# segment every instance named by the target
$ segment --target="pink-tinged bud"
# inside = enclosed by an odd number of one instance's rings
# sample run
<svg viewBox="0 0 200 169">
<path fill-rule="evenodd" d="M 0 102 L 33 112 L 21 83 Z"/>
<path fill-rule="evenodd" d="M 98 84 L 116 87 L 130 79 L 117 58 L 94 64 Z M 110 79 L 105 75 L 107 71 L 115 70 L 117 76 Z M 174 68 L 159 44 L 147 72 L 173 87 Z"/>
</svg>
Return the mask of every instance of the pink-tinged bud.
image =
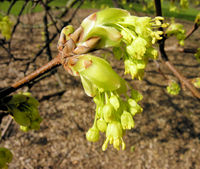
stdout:
<svg viewBox="0 0 200 169">
<path fill-rule="evenodd" d="M 82 35 L 83 40 L 86 40 L 92 37 L 96 36 L 101 37 L 100 41 L 96 47 L 98 48 L 114 46 L 118 46 L 120 44 L 122 37 L 122 36 L 118 30 L 113 27 L 107 25 L 120 21 L 124 18 L 123 17 L 131 15 L 126 11 L 121 9 L 113 8 L 109 8 L 104 10 L 103 10 L 93 14 L 84 19 L 81 25 L 83 27 L 84 31 L 83 36 Z"/>
<path fill-rule="evenodd" d="M 78 60 L 75 65 L 70 67 L 73 71 L 78 72 L 84 81 L 90 82 L 91 83 L 86 85 L 89 86 L 91 86 L 91 88 L 97 88 L 102 91 L 111 91 L 119 89 L 121 85 L 121 78 L 112 68 L 108 62 L 101 58 L 93 56 L 93 55 L 86 54 L 77 57 Z M 86 90 L 89 91 L 89 89 Z M 90 90 L 93 91 L 93 89 Z"/>
</svg>

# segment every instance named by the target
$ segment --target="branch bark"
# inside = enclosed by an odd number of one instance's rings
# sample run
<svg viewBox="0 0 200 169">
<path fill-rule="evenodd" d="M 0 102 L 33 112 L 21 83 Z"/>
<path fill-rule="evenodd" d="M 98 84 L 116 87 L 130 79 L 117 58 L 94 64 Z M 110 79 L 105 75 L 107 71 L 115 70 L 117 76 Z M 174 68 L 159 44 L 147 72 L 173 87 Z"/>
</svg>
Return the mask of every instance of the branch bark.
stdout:
<svg viewBox="0 0 200 169">
<path fill-rule="evenodd" d="M 49 71 L 58 66 L 61 65 L 59 54 L 58 56 L 49 62 L 45 65 L 38 69 L 32 73 L 26 76 L 20 80 L 16 82 L 9 87 L 0 91 L 0 98 L 2 98 L 6 96 L 20 88 L 32 81 L 38 77 Z"/>
<path fill-rule="evenodd" d="M 187 32 L 185 40 L 188 39 L 198 28 L 199 26 L 196 22 L 191 29 Z"/>
</svg>

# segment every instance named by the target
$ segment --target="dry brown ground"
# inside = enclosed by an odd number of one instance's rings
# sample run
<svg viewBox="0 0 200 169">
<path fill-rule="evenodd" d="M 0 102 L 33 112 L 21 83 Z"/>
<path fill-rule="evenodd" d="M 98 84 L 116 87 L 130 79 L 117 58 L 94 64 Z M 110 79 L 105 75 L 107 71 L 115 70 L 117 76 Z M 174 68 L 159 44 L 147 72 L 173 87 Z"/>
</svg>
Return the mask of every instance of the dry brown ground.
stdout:
<svg viewBox="0 0 200 169">
<path fill-rule="evenodd" d="M 127 132 L 124 138 L 127 147 L 125 151 L 117 151 L 110 146 L 104 153 L 100 148 L 105 138 L 104 134 L 98 143 L 91 143 L 86 140 L 85 133 L 92 124 L 94 116 L 94 112 L 95 106 L 91 98 L 87 97 L 84 93 L 79 79 L 73 77 L 66 73 L 63 68 L 59 68 L 58 71 L 66 87 L 66 92 L 61 96 L 51 97 L 40 102 L 39 109 L 44 120 L 39 131 L 31 131 L 27 133 L 20 131 L 17 125 L 13 123 L 6 138 L 1 144 L 10 149 L 14 155 L 13 161 L 10 165 L 10 169 L 20 169 L 24 168 L 29 169 L 51 168 L 58 169 L 76 168 L 93 169 L 123 169 L 127 168 L 142 169 L 200 169 L 200 103 L 186 91 L 181 91 L 180 95 L 172 97 L 165 92 L 166 82 L 160 74 L 156 70 L 154 62 L 150 62 L 146 70 L 146 73 L 143 81 L 136 80 L 132 81 L 129 76 L 125 76 L 130 83 L 143 94 L 144 98 L 141 103 L 144 112 L 135 116 L 135 128 Z M 20 27 L 17 31 L 12 46 L 13 52 L 17 57 L 24 58 L 32 58 L 41 45 L 41 29 L 34 29 L 31 34 L 28 29 Z M 7 55 L 0 48 L 0 81 L 0 87 L 5 87 L 18 79 L 24 77 L 24 71 L 27 61 L 14 61 L 7 65 L 5 62 L 8 61 Z M 200 67 L 192 54 L 188 54 L 173 52 L 168 52 L 171 60 L 184 75 L 188 77 L 194 77 L 200 74 Z M 40 99 L 47 95 L 52 94 L 60 89 L 54 74 L 52 76 L 41 81 L 30 89 L 33 95 Z M 198 47 L 200 40 L 200 32 L 196 32 L 186 43 L 186 47 Z M 85 16 L 93 11 L 88 10 L 81 10 L 73 21 L 73 24 L 78 25 Z M 35 63 L 31 65 L 29 72 L 47 62 L 47 57 L 44 53 Z M 122 75 L 123 73 L 123 63 L 110 59 L 115 70 Z M 31 17 L 33 24 L 41 23 L 41 14 L 37 14 Z M 182 21 L 188 31 L 192 23 L 190 22 Z M 175 44 L 175 39 L 169 39 L 167 45 L 171 45 Z M 56 42 L 51 45 L 56 56 Z M 171 78 L 172 74 L 164 67 L 164 70 Z M 28 23 L 26 15 L 22 20 Z M 4 125 L 8 119 L 4 119 Z"/>
</svg>

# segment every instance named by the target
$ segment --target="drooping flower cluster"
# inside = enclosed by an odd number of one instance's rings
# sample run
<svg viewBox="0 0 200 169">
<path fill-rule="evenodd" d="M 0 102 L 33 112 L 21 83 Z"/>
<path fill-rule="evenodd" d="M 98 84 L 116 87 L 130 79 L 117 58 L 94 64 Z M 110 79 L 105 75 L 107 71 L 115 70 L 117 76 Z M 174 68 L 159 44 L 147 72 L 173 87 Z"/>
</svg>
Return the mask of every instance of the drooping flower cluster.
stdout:
<svg viewBox="0 0 200 169">
<path fill-rule="evenodd" d="M 157 17 L 153 20 L 149 17 L 141 17 L 131 16 L 130 13 L 125 10 L 114 8 L 109 8 L 93 14 L 84 19 L 80 27 L 77 32 L 80 30 L 81 32 L 77 42 L 71 36 L 75 34 L 67 34 L 74 31 L 73 30 L 65 33 L 65 30 L 69 30 L 69 28 L 65 27 L 59 40 L 59 50 L 63 51 L 67 46 L 63 48 L 62 46 L 68 43 L 71 44 L 72 50 L 68 50 L 72 53 L 77 54 L 77 48 L 85 50 L 82 51 L 88 51 L 88 45 L 90 40 L 94 40 L 97 38 L 96 44 L 91 46 L 94 48 L 98 48 L 113 47 L 113 52 L 116 58 L 124 60 L 125 68 L 125 73 L 130 73 L 133 79 L 134 78 L 142 79 L 147 62 L 149 58 L 155 59 L 158 53 L 152 46 L 156 41 L 162 39 L 163 31 L 157 31 L 156 28 L 166 26 L 163 22 L 163 17 Z M 142 95 L 138 92 L 130 87 L 132 91 L 131 97 L 127 95 L 127 91 L 128 83 L 117 74 L 112 68 L 108 62 L 103 59 L 94 56 L 90 54 L 81 54 L 77 55 L 67 55 L 64 66 L 65 69 L 71 74 L 75 76 L 80 76 L 83 87 L 87 95 L 93 97 L 94 101 L 96 104 L 96 112 L 93 126 L 87 132 L 86 137 L 88 140 L 93 142 L 98 141 L 101 132 L 106 132 L 106 139 L 102 147 L 103 151 L 107 149 L 108 143 L 113 144 L 114 148 L 119 149 L 125 149 L 125 144 L 123 140 L 123 135 L 125 131 L 134 127 L 134 123 L 133 116 L 143 110 L 138 103 L 142 98 Z"/>
<path fill-rule="evenodd" d="M 34 98 L 32 97 L 30 93 L 20 93 L 12 96 L 11 100 L 7 103 L 8 110 L 12 115 L 13 119 L 20 125 L 20 129 L 24 131 L 27 131 L 31 129 L 35 129 L 36 130 L 40 128 L 40 124 L 42 120 L 42 119 L 39 114 L 38 109 L 39 102 Z"/>
<path fill-rule="evenodd" d="M 127 94 L 127 87 L 126 83 L 111 67 L 108 62 L 103 59 L 94 56 L 89 54 L 85 54 L 72 59 L 74 60 L 73 65 L 69 65 L 69 67 L 75 75 L 79 74 L 85 91 L 87 95 L 94 97 L 94 101 L 96 104 L 96 111 L 94 123 L 92 127 L 87 131 L 86 137 L 89 141 L 96 142 L 99 138 L 99 132 L 106 132 L 106 139 L 102 147 L 103 150 L 106 150 L 108 143 L 113 144 L 114 148 L 119 149 L 121 145 L 124 150 L 125 148 L 125 144 L 122 137 L 126 129 L 130 129 L 134 127 L 134 123 L 133 116 L 137 113 L 141 112 L 142 108 L 136 103 L 142 99 L 142 95 L 137 92 L 137 91 L 132 89 L 132 95 L 130 98 Z M 124 94 L 125 98 L 121 98 L 120 94 Z"/>
</svg>

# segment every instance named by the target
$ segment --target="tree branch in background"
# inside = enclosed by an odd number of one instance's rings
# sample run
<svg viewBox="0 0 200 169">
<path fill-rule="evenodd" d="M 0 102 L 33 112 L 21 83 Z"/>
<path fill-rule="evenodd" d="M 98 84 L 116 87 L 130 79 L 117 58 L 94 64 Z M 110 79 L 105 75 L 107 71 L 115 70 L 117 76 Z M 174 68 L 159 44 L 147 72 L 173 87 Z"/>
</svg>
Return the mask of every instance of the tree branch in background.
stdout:
<svg viewBox="0 0 200 169">
<path fill-rule="evenodd" d="M 13 0 L 10 5 L 7 11 L 7 15 L 9 15 L 12 8 L 15 4 L 17 1 L 18 0 Z"/>
<path fill-rule="evenodd" d="M 14 34 L 16 30 L 16 29 L 20 22 L 20 18 L 28 2 L 28 0 L 26 0 L 23 5 L 18 15 L 16 24 L 14 26 L 12 30 L 11 36 L 9 41 L 8 44 L 8 50 L 11 51 L 11 42 Z M 12 57 L 11 54 L 10 57 Z"/>
<path fill-rule="evenodd" d="M 45 9 L 45 13 L 43 18 L 44 28 L 45 42 L 46 49 L 46 53 L 49 58 L 50 61 L 52 58 L 51 50 L 50 47 L 50 43 L 48 43 L 49 41 L 49 37 L 48 24 L 48 20 L 47 15 L 49 8 L 47 2 L 48 1 L 44 1 L 47 3 L 43 6 L 45 6 L 44 11 Z M 41 1 L 42 3 L 44 2 L 42 1 Z"/>
<path fill-rule="evenodd" d="M 192 93 L 193 95 L 199 99 L 200 99 L 200 92 L 194 87 L 192 83 L 188 82 L 190 81 L 188 80 L 179 72 L 178 71 L 174 66 L 169 60 L 164 48 L 165 46 L 165 41 L 166 39 L 163 34 L 163 38 L 159 41 L 158 40 L 159 45 L 159 49 L 160 51 L 161 57 L 165 64 L 168 68 L 168 69 L 172 71 L 174 75 L 178 78 L 182 85 L 182 86 L 186 86 Z M 154 0 L 154 2 L 156 10 L 156 15 L 158 16 L 162 16 L 162 14 L 161 1 L 159 0 Z M 163 28 L 161 27 L 160 26 L 159 30 L 163 31 Z"/>
<path fill-rule="evenodd" d="M 189 38 L 199 27 L 199 26 L 196 22 L 191 29 L 187 32 L 185 40 Z"/>
<path fill-rule="evenodd" d="M 26 64 L 26 67 L 24 72 L 26 73 L 28 69 L 30 64 L 36 61 L 36 60 L 43 52 L 48 46 L 57 36 L 61 31 L 63 27 L 69 24 L 72 20 L 74 16 L 77 12 L 83 3 L 83 1 L 81 1 L 79 5 L 77 7 L 72 15 L 67 21 L 63 22 L 62 26 L 61 27 L 57 32 L 53 34 L 51 38 L 49 38 L 49 41 L 45 43 L 45 45 L 37 52 L 35 56 L 31 61 Z M 77 3 L 78 2 L 80 1 L 78 0 L 77 1 L 73 1 L 75 2 L 68 7 L 71 7 Z M 63 12 L 65 12 L 66 15 L 68 12 L 68 9 L 66 5 L 66 8 L 67 10 Z M 62 17 L 61 17 L 58 19 L 63 19 L 61 18 L 65 16 L 62 12 Z"/>
<path fill-rule="evenodd" d="M 50 8 L 47 3 L 45 4 L 42 0 L 41 3 L 45 11 L 45 15 L 47 15 L 48 15 L 56 29 L 59 34 L 60 32 L 58 31 L 60 31 L 58 27 L 57 26 L 56 21 L 55 21 L 50 13 L 49 8 Z M 46 16 L 46 17 L 47 17 L 48 16 Z"/>
<path fill-rule="evenodd" d="M 175 46 L 170 46 L 165 48 L 165 51 L 176 51 L 180 52 L 187 53 L 195 54 L 197 51 L 197 49 L 193 48 L 186 48 L 180 47 L 177 45 L 173 45 Z"/>
</svg>

